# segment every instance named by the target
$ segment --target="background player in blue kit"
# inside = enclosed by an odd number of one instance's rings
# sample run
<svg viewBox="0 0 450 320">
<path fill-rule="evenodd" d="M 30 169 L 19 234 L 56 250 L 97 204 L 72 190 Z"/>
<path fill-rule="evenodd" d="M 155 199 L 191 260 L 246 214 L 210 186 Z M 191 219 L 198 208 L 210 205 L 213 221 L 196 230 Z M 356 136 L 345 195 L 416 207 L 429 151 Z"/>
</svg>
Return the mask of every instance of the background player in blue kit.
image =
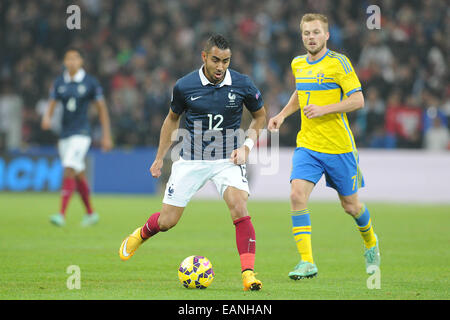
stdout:
<svg viewBox="0 0 450 320">
<path fill-rule="evenodd" d="M 90 192 L 85 173 L 85 166 L 84 159 L 91 143 L 88 111 L 91 101 L 97 107 L 103 134 L 101 144 L 104 151 L 110 150 L 112 146 L 109 115 L 105 104 L 101 87 L 96 79 L 90 75 L 82 68 L 83 60 L 81 52 L 77 49 L 72 48 L 66 51 L 64 58 L 65 71 L 55 80 L 50 93 L 50 100 L 49 105 L 42 119 L 41 126 L 44 130 L 50 129 L 52 116 L 58 101 L 61 101 L 63 106 L 62 127 L 58 144 L 58 149 L 64 169 L 64 174 L 61 193 L 61 205 L 59 213 L 51 216 L 49 221 L 58 226 L 65 225 L 66 208 L 74 191 L 78 190 L 86 208 L 86 214 L 83 218 L 82 225 L 87 226 L 97 223 L 100 217 L 93 210 L 90 199 Z"/>
<path fill-rule="evenodd" d="M 170 109 L 161 129 L 159 148 L 155 159 L 150 169 L 152 176 L 156 178 L 160 177 L 164 158 L 172 143 L 171 137 L 173 132 L 178 129 L 181 115 L 186 112 L 185 124 L 189 134 L 184 138 L 181 158 L 173 163 L 171 175 L 167 184 L 161 211 L 153 214 L 143 226 L 138 228 L 122 242 L 119 252 L 121 260 L 128 260 L 142 243 L 159 232 L 168 230 L 176 225 L 192 196 L 209 180 L 213 181 L 228 207 L 236 230 L 236 241 L 241 263 L 241 267 L 244 290 L 260 290 L 263 284 L 255 278 L 254 268 L 255 256 L 255 232 L 247 211 L 247 200 L 250 193 L 245 173 L 245 164 L 251 149 L 258 138 L 259 132 L 266 124 L 266 115 L 261 94 L 249 77 L 228 68 L 230 63 L 231 55 L 230 47 L 226 39 L 220 35 L 214 35 L 209 38 L 202 53 L 203 66 L 178 80 L 173 89 L 173 96 Z M 237 140 L 244 106 L 250 111 L 253 118 L 248 131 L 248 136 L 242 146 Z"/>
</svg>

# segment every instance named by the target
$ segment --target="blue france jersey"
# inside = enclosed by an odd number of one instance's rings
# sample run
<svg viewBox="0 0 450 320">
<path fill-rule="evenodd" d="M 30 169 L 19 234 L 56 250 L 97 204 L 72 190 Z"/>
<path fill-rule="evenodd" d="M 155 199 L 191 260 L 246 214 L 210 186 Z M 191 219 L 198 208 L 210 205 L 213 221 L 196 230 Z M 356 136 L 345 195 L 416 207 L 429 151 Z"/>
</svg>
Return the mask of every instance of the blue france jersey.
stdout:
<svg viewBox="0 0 450 320">
<path fill-rule="evenodd" d="M 65 72 L 56 79 L 50 92 L 50 98 L 52 99 L 61 101 L 63 106 L 62 125 L 60 136 L 62 138 L 77 134 L 84 135 L 90 135 L 90 128 L 88 116 L 88 109 L 91 102 L 103 98 L 103 94 L 102 89 L 98 82 L 93 76 L 86 74 L 84 70 L 80 69 L 71 80 L 67 72 Z"/>
<path fill-rule="evenodd" d="M 173 89 L 171 109 L 174 113 L 181 114 L 185 111 L 185 126 L 188 132 L 183 138 L 181 154 L 184 160 L 210 160 L 225 159 L 229 157 L 232 151 L 242 144 L 243 133 L 240 127 L 244 105 L 250 112 L 254 112 L 263 107 L 263 100 L 260 92 L 255 86 L 249 77 L 230 69 L 227 70 L 223 81 L 216 85 L 210 83 L 203 73 L 202 68 L 188 74 L 177 81 Z"/>
</svg>

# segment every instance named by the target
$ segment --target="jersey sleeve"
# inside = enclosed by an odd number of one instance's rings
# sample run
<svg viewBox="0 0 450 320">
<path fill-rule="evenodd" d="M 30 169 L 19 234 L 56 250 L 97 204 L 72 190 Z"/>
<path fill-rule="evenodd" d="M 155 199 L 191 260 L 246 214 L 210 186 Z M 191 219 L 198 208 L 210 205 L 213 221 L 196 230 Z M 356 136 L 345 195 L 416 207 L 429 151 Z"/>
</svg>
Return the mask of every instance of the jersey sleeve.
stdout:
<svg viewBox="0 0 450 320">
<path fill-rule="evenodd" d="M 348 58 L 344 56 L 340 56 L 338 60 L 339 62 L 338 70 L 336 78 L 337 82 L 342 89 L 344 94 L 348 97 L 353 93 L 358 91 L 362 91 L 362 87 L 357 75 L 353 68 L 351 63 Z"/>
<path fill-rule="evenodd" d="M 182 114 L 184 112 L 186 108 L 185 101 L 183 95 L 180 90 L 179 85 L 180 84 L 176 83 L 173 89 L 171 103 L 171 109 L 174 113 L 178 114 Z"/>
<path fill-rule="evenodd" d="M 58 87 L 58 82 L 59 81 L 55 80 L 52 85 L 50 89 L 49 96 L 50 99 L 57 100 L 61 100 L 61 98 L 59 94 L 57 89 Z"/>
<path fill-rule="evenodd" d="M 247 77 L 247 87 L 246 94 L 244 98 L 244 103 L 246 107 L 250 112 L 254 112 L 260 109 L 264 104 L 261 93 L 257 87 L 256 87 L 251 79 Z"/>
<path fill-rule="evenodd" d="M 96 100 L 100 100 L 104 98 L 103 93 L 103 89 L 97 79 L 94 78 L 93 81 L 93 99 Z"/>
</svg>

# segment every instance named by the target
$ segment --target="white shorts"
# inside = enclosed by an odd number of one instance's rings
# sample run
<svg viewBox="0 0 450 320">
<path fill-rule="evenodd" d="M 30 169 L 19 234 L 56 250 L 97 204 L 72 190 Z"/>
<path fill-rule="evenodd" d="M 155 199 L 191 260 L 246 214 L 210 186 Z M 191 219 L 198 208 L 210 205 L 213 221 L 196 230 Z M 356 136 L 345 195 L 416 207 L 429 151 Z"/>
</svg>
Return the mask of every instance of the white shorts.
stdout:
<svg viewBox="0 0 450 320">
<path fill-rule="evenodd" d="M 214 183 L 222 198 L 227 187 L 231 186 L 244 191 L 250 194 L 246 174 L 246 169 L 245 165 L 236 165 L 228 159 L 218 160 L 183 160 L 181 158 L 173 163 L 171 174 L 167 183 L 164 196 L 163 203 L 180 207 L 185 207 L 195 193 L 210 180 Z"/>
<path fill-rule="evenodd" d="M 91 143 L 91 139 L 89 136 L 81 135 L 73 135 L 66 138 L 60 139 L 58 142 L 58 149 L 62 164 L 63 168 L 70 168 L 74 169 L 78 173 L 84 171 L 85 167 L 85 157 L 87 153 Z"/>
</svg>

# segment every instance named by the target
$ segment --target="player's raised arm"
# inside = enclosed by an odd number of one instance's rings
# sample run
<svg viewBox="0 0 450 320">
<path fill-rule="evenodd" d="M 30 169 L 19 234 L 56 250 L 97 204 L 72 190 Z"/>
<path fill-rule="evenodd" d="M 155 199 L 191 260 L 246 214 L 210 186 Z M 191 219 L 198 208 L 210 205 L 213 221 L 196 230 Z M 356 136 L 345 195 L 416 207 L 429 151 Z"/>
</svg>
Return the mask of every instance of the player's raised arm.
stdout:
<svg viewBox="0 0 450 320">
<path fill-rule="evenodd" d="M 251 112 L 253 118 L 247 131 L 247 137 L 244 143 L 240 148 L 233 150 L 230 157 L 230 161 L 238 165 L 246 163 L 250 152 L 253 146 L 257 141 L 262 129 L 266 126 L 266 112 L 264 106 L 258 110 L 254 112 Z"/>
<path fill-rule="evenodd" d="M 55 99 L 51 99 L 49 102 L 48 106 L 42 118 L 41 124 L 41 128 L 44 130 L 49 130 L 51 126 L 51 119 L 55 109 L 57 102 Z"/>
<path fill-rule="evenodd" d="M 102 127 L 102 141 L 101 143 L 103 151 L 110 151 L 113 145 L 112 142 L 110 126 L 110 120 L 107 108 L 104 99 L 99 99 L 95 101 L 95 105 L 97 108 L 99 115 L 100 123 Z"/>
<path fill-rule="evenodd" d="M 307 118 L 310 119 L 333 113 L 345 113 L 354 111 L 360 109 L 364 107 L 364 97 L 362 91 L 358 91 L 351 94 L 348 98 L 337 103 L 328 105 L 324 107 L 325 106 L 319 106 L 312 104 L 305 106 L 303 110 L 304 113 Z"/>
<path fill-rule="evenodd" d="M 288 102 L 284 108 L 275 116 L 270 119 L 268 125 L 268 130 L 271 131 L 278 131 L 278 130 L 285 119 L 299 109 L 299 104 L 297 91 L 295 90 L 291 96 Z"/>
<path fill-rule="evenodd" d="M 179 128 L 180 119 L 181 119 L 180 115 L 176 113 L 169 109 L 169 112 L 164 121 L 160 133 L 160 137 L 158 149 L 156 157 L 150 169 L 151 174 L 154 178 L 158 178 L 161 174 L 161 170 L 163 166 L 163 161 L 166 154 L 173 142 L 171 138 L 174 131 Z"/>
<path fill-rule="evenodd" d="M 256 143 L 261 132 L 261 131 L 265 126 L 267 122 L 267 117 L 265 107 L 262 107 L 262 108 L 256 111 L 251 113 L 253 118 L 249 126 L 248 135 L 248 139 L 252 139 L 254 143 Z"/>
<path fill-rule="evenodd" d="M 364 97 L 362 91 L 359 91 L 352 93 L 348 98 L 338 103 L 329 105 L 327 107 L 327 112 L 330 113 L 337 113 L 350 112 L 355 111 L 364 107 Z"/>
</svg>

